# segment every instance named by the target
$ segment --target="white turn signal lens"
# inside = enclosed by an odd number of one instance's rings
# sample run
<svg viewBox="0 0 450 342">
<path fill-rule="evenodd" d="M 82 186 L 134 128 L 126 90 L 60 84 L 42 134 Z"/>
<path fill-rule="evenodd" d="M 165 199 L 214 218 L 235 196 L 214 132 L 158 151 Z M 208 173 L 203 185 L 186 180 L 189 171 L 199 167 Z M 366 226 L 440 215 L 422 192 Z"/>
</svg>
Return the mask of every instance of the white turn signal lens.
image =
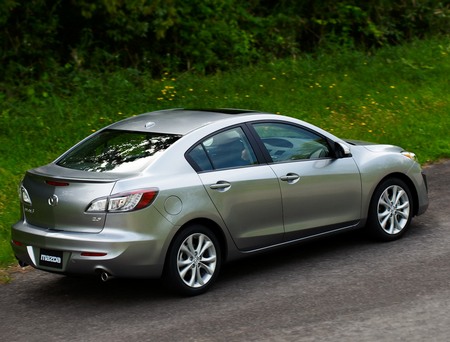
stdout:
<svg viewBox="0 0 450 342">
<path fill-rule="evenodd" d="M 138 193 L 134 194 L 130 194 L 125 196 L 117 197 L 110 198 L 108 207 L 108 211 L 126 211 L 133 210 L 139 202 L 142 197 L 143 193 Z"/>
<path fill-rule="evenodd" d="M 91 203 L 87 210 L 87 212 L 105 212 L 107 207 L 107 198 L 103 198 L 94 201 Z"/>
</svg>

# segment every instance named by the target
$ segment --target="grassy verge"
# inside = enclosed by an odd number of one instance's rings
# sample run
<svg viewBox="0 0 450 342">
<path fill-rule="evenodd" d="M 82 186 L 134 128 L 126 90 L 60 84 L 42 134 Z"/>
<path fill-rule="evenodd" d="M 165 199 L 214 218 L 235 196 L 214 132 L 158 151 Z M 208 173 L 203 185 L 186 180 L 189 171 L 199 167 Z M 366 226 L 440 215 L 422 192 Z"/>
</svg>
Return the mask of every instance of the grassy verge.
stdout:
<svg viewBox="0 0 450 342">
<path fill-rule="evenodd" d="M 17 186 L 25 170 L 50 162 L 76 142 L 102 126 L 129 116 L 158 109 L 176 107 L 227 107 L 255 109 L 289 115 L 303 119 L 343 137 L 396 144 L 417 153 L 423 163 L 450 156 L 450 97 L 448 91 L 450 80 L 450 37 L 415 42 L 404 46 L 388 47 L 371 56 L 352 51 L 336 50 L 323 51 L 314 56 L 302 56 L 295 60 L 284 60 L 207 77 L 190 74 L 175 75 L 163 74 L 158 80 L 131 69 L 111 74 L 94 74 L 81 71 L 68 80 L 64 87 L 54 85 L 63 83 L 48 79 L 29 87 L 23 99 L 0 99 L 0 151 L 2 158 L 0 166 L 0 266 L 8 265 L 14 260 L 9 245 L 9 227 L 19 216 Z"/>
</svg>

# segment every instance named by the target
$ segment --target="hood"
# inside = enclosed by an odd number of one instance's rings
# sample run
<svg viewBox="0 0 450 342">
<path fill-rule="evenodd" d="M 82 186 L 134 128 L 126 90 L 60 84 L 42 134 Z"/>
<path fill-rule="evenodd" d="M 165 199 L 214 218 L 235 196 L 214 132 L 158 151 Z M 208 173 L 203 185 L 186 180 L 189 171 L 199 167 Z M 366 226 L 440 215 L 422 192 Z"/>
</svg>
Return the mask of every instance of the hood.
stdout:
<svg viewBox="0 0 450 342">
<path fill-rule="evenodd" d="M 401 152 L 405 150 L 401 148 L 401 147 L 393 145 L 387 144 L 378 144 L 376 143 L 357 140 L 346 139 L 345 141 L 351 145 L 355 146 L 359 146 L 363 147 L 372 152 Z"/>
</svg>

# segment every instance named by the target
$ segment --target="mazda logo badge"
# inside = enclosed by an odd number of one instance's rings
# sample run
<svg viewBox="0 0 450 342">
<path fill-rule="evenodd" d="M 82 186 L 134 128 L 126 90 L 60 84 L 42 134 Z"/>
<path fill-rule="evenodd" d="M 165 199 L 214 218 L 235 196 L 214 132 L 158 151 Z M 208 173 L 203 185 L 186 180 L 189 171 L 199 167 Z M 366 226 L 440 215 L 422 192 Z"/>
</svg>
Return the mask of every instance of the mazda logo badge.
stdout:
<svg viewBox="0 0 450 342">
<path fill-rule="evenodd" d="M 56 195 L 52 195 L 48 200 L 48 204 L 53 207 L 55 207 L 58 203 L 59 200 L 57 196 Z"/>
</svg>

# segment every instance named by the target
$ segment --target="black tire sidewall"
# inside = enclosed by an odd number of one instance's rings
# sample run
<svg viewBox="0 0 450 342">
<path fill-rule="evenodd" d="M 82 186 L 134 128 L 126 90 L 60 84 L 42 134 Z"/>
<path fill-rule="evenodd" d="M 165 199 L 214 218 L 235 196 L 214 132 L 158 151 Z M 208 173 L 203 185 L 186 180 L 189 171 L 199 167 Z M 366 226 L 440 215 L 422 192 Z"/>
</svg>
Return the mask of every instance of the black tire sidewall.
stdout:
<svg viewBox="0 0 450 342">
<path fill-rule="evenodd" d="M 372 197 L 369 209 L 367 227 L 369 232 L 371 236 L 379 240 L 384 241 L 391 241 L 401 238 L 408 229 L 410 225 L 413 214 L 413 201 L 412 197 L 411 192 L 408 186 L 403 180 L 396 178 L 390 178 L 381 182 L 376 189 Z M 389 234 L 383 229 L 379 223 L 378 218 L 378 204 L 381 196 L 388 187 L 396 185 L 402 188 L 407 194 L 410 207 L 410 213 L 406 224 L 404 228 L 399 232 L 395 234 Z"/>
<path fill-rule="evenodd" d="M 177 234 L 173 240 L 169 250 L 166 264 L 165 279 L 166 283 L 171 289 L 180 294 L 189 296 L 193 296 L 201 294 L 207 291 L 215 281 L 220 271 L 222 258 L 221 257 L 221 251 L 219 241 L 214 233 L 207 228 L 201 225 L 192 225 L 187 227 Z M 216 267 L 214 273 L 208 283 L 198 288 L 193 288 L 185 284 L 178 273 L 177 264 L 178 252 L 180 247 L 188 236 L 199 233 L 206 235 L 212 242 L 216 251 Z"/>
</svg>

